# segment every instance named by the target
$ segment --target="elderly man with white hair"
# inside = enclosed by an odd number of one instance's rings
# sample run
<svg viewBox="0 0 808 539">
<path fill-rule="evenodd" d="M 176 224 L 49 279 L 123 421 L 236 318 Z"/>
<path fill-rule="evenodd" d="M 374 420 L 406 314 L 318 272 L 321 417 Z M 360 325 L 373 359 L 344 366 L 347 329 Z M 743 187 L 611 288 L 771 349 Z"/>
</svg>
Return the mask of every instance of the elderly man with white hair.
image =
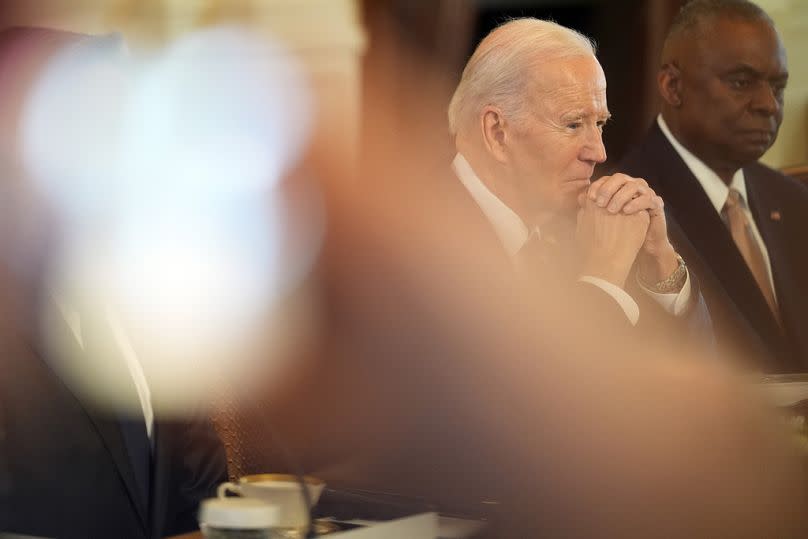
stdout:
<svg viewBox="0 0 808 539">
<path fill-rule="evenodd" d="M 455 173 L 490 225 L 501 246 L 517 268 L 532 271 L 540 265 L 561 267 L 566 275 L 574 275 L 587 295 L 611 298 L 600 302 L 620 307 L 631 325 L 637 325 L 641 310 L 668 312 L 660 318 L 678 317 L 703 330 L 710 317 L 686 265 L 669 241 L 663 202 L 644 180 L 619 174 L 590 181 L 596 165 L 607 159 L 601 133 L 610 116 L 606 98 L 606 80 L 590 40 L 577 32 L 549 21 L 522 17 L 499 26 L 480 43 L 465 68 L 448 110 L 450 132 L 454 137 L 457 153 L 452 165 Z"/>
</svg>

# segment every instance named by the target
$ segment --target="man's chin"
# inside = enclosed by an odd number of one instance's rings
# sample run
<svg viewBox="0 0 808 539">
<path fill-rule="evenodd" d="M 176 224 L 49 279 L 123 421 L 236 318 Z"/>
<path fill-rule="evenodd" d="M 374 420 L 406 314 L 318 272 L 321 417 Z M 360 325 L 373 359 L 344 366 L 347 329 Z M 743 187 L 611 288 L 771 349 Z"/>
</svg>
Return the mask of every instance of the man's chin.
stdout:
<svg viewBox="0 0 808 539">
<path fill-rule="evenodd" d="M 770 148 L 772 144 L 760 144 L 744 148 L 743 155 L 737 160 L 744 166 L 758 161 Z"/>
<path fill-rule="evenodd" d="M 729 150 L 734 154 L 734 160 L 744 166 L 757 161 L 772 147 L 774 141 L 760 139 L 756 140 L 742 140 Z"/>
<path fill-rule="evenodd" d="M 562 188 L 562 195 L 561 197 L 562 207 L 567 210 L 573 209 L 574 210 L 578 208 L 578 198 L 581 193 L 585 192 L 590 185 L 592 183 L 588 180 L 578 180 L 565 182 Z"/>
<path fill-rule="evenodd" d="M 559 204 L 560 214 L 568 216 L 572 215 L 572 216 L 576 215 L 579 208 L 578 199 L 578 195 L 584 190 L 580 189 L 573 192 L 567 193 L 562 197 Z"/>
<path fill-rule="evenodd" d="M 565 192 L 573 192 L 576 197 L 582 191 L 588 188 L 591 183 L 591 179 L 580 179 L 574 180 L 567 181 L 562 184 L 562 190 Z"/>
</svg>

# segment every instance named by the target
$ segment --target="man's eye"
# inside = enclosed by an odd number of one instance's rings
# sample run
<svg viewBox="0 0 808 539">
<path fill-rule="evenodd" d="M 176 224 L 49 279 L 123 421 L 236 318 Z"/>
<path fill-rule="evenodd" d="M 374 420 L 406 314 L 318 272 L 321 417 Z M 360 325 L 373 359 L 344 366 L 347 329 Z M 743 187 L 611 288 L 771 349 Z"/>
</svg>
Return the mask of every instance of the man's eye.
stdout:
<svg viewBox="0 0 808 539">
<path fill-rule="evenodd" d="M 735 89 L 740 90 L 746 89 L 750 87 L 752 83 L 752 81 L 748 79 L 731 79 L 729 82 L 731 88 Z"/>
<path fill-rule="evenodd" d="M 598 129 L 602 132 L 604 129 L 607 123 L 604 119 L 603 121 L 598 121 L 597 124 Z"/>
<path fill-rule="evenodd" d="M 569 129 L 576 130 L 582 127 L 582 122 L 572 122 L 574 123 L 569 123 L 567 126 Z"/>
</svg>

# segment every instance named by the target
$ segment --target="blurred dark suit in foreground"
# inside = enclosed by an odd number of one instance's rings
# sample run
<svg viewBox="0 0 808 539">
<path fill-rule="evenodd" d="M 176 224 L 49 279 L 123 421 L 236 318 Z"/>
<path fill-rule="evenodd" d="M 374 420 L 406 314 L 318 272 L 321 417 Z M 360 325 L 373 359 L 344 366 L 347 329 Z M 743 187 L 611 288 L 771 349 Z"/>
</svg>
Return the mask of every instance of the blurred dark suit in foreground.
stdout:
<svg viewBox="0 0 808 539">
<path fill-rule="evenodd" d="M 433 189 L 422 191 L 397 188 L 390 198 L 370 200 L 353 191 L 331 197 L 329 235 L 320 265 L 310 284 L 321 306 L 319 341 L 309 352 L 299 372 L 269 396 L 265 420 L 310 473 L 321 476 L 332 486 L 390 492 L 433 504 L 447 513 L 495 515 L 490 537 L 645 537 L 720 537 L 801 536 L 800 504 L 805 497 L 798 464 L 774 422 L 733 377 L 691 350 L 667 350 L 627 334 L 624 321 L 601 318 L 597 304 L 568 304 L 567 290 L 535 287 L 520 282 L 483 247 L 458 241 L 456 229 L 428 219 L 435 210 L 474 229 L 474 221 L 463 221 L 463 209 L 446 205 Z M 288 463 L 268 459 L 263 471 L 277 470 Z"/>
<path fill-rule="evenodd" d="M 0 404 L 4 413 L 2 452 L 7 473 L 7 490 L 1 498 L 6 514 L 0 525 L 1 530 L 47 537 L 94 537 L 157 538 L 197 529 L 196 513 L 199 500 L 213 495 L 216 486 L 226 478 L 223 448 L 210 425 L 206 420 L 155 420 L 149 494 L 144 500 L 133 470 L 121 428 L 121 414 L 104 405 L 83 399 L 68 387 L 44 360 L 36 342 L 17 335 L 4 335 L 0 343 L 2 378 L 0 382 Z"/>
<path fill-rule="evenodd" d="M 142 405 L 131 375 L 117 353 L 104 360 L 106 372 L 87 368 L 79 371 L 78 378 L 112 376 L 121 400 L 132 406 L 119 410 L 76 389 L 76 380 L 57 367 L 94 352 L 93 343 L 109 341 L 110 324 L 93 323 L 77 305 L 60 303 L 45 285 L 46 263 L 54 252 L 59 231 L 54 225 L 55 217 L 44 210 L 20 165 L 20 115 L 29 91 L 50 58 L 65 46 L 93 48 L 94 38 L 50 30 L 18 28 L 0 32 L 0 112 L 2 116 L 2 181 L 4 216 L 0 245 L 2 268 L 2 327 L 0 333 L 0 465 L 0 531 L 49 537 L 82 538 L 159 538 L 196 529 L 196 509 L 200 499 L 212 495 L 217 484 L 225 479 L 225 454 L 208 420 L 162 418 L 159 411 L 147 420 L 145 414 L 152 409 Z M 81 315 L 80 333 L 68 320 L 65 305 Z M 45 336 L 44 327 L 62 337 Z M 110 44 L 109 39 L 102 39 L 101 51 Z M 72 87 L 66 91 L 81 92 L 85 89 Z"/>
</svg>

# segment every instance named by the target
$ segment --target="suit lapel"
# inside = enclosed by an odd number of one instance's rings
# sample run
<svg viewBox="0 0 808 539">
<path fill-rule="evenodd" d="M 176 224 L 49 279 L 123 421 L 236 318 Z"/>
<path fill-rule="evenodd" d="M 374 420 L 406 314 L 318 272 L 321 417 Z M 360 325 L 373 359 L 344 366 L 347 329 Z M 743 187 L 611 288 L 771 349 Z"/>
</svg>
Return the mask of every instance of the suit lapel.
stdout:
<svg viewBox="0 0 808 539">
<path fill-rule="evenodd" d="M 779 304 L 781 296 L 785 299 L 782 283 L 782 268 L 788 265 L 779 259 L 781 254 L 785 252 L 784 245 L 786 239 L 783 235 L 783 228 L 781 224 L 782 210 L 779 204 L 762 185 L 763 179 L 756 175 L 754 171 L 748 168 L 744 170 L 749 200 L 748 202 L 759 231 L 767 248 L 772 269 L 772 275 Z M 777 219 L 771 218 L 776 213 Z"/>
<path fill-rule="evenodd" d="M 442 195 L 444 202 L 444 208 L 451 213 L 457 214 L 455 221 L 463 224 L 461 230 L 465 237 L 459 240 L 466 242 L 471 241 L 482 250 L 489 254 L 496 253 L 497 263 L 506 263 L 512 266 L 512 261 L 494 228 L 492 224 L 485 215 L 480 207 L 452 169 L 450 167 L 446 183 L 444 182 Z"/>
<path fill-rule="evenodd" d="M 735 305 L 737 310 L 774 350 L 781 351 L 782 339 L 779 327 L 743 258 L 736 247 L 728 230 L 698 181 L 664 136 L 655 123 L 649 137 L 650 155 L 656 157 L 656 167 L 660 172 L 653 186 L 666 202 L 666 207 L 676 220 L 704 263 L 704 270 L 714 273 L 715 283 L 721 286 L 725 301 Z"/>
<path fill-rule="evenodd" d="M 119 424 L 113 414 L 102 412 L 102 405 L 95 401 L 84 392 L 74 390 L 76 385 L 70 378 L 67 371 L 59 367 L 60 362 L 70 361 L 83 355 L 84 351 L 72 330 L 53 301 L 46 301 L 44 309 L 44 338 L 45 346 L 39 349 L 40 356 L 49 358 L 48 367 L 79 403 L 97 432 L 112 459 L 129 498 L 136 511 L 144 531 L 147 531 L 148 517 L 147 510 L 140 494 L 123 439 Z"/>
<path fill-rule="evenodd" d="M 803 339 L 802 335 L 804 330 L 800 322 L 803 318 L 805 296 L 800 292 L 802 279 L 799 275 L 800 268 L 791 257 L 794 239 L 789 238 L 788 230 L 799 230 L 799 226 L 792 222 L 800 209 L 789 207 L 787 197 L 774 191 L 773 185 L 766 185 L 766 179 L 753 170 L 745 170 L 750 208 L 757 224 L 760 233 L 767 247 L 772 271 L 772 275 L 778 304 L 786 331 L 798 340 Z"/>
<path fill-rule="evenodd" d="M 86 403 L 81 403 L 100 435 L 115 464 L 122 481 L 125 485 L 130 500 L 135 507 L 142 526 L 145 532 L 148 522 L 147 511 L 140 494 L 124 443 L 118 422 L 114 419 L 92 412 L 93 408 Z"/>
</svg>

